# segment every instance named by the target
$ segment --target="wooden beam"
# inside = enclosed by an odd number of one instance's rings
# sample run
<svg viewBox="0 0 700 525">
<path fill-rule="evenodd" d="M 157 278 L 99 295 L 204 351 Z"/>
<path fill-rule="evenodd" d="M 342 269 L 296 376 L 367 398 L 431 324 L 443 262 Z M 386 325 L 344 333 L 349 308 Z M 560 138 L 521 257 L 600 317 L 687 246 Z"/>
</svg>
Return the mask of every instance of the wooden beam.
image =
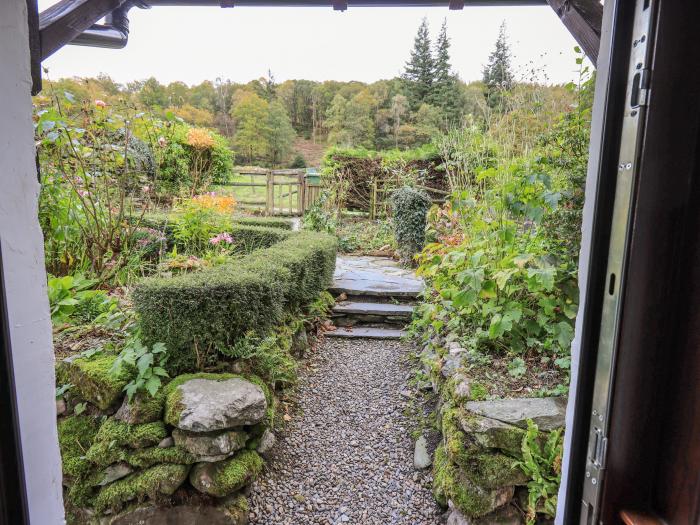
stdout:
<svg viewBox="0 0 700 525">
<path fill-rule="evenodd" d="M 591 61 L 596 66 L 599 52 L 603 11 L 603 7 L 598 0 L 546 0 L 550 5 Z"/>
<path fill-rule="evenodd" d="M 70 42 L 102 18 L 125 3 L 126 0 L 62 0 L 39 14 L 39 25 L 41 44 L 41 60 L 45 59 Z"/>
</svg>

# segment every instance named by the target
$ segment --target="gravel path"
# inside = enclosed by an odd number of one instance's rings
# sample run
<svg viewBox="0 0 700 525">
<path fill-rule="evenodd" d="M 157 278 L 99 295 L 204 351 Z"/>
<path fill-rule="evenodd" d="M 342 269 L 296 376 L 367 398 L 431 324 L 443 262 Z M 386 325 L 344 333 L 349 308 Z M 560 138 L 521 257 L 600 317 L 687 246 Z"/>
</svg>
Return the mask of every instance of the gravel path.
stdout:
<svg viewBox="0 0 700 525">
<path fill-rule="evenodd" d="M 418 472 L 413 468 L 413 444 L 409 434 L 409 422 L 403 412 L 407 401 L 400 395 L 410 371 L 405 359 L 405 348 L 400 342 L 388 341 L 326 339 L 301 375 L 293 418 L 280 436 L 265 474 L 253 485 L 250 498 L 252 524 L 287 524 L 291 525 L 322 524 L 434 525 L 440 523 L 440 512 L 430 492 L 430 470 Z"/>
</svg>

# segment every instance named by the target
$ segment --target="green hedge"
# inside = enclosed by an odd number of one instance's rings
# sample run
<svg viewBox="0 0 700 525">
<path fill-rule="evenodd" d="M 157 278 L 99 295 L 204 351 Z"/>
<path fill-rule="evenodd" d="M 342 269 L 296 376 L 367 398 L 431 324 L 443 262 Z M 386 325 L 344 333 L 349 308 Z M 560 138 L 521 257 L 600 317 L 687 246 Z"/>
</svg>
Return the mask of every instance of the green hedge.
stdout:
<svg viewBox="0 0 700 525">
<path fill-rule="evenodd" d="M 292 230 L 293 226 L 293 222 L 291 220 L 277 217 L 242 217 L 234 219 L 234 223 L 249 226 L 258 226 L 270 228 L 277 228 L 287 230 Z"/>
<path fill-rule="evenodd" d="M 285 238 L 265 249 L 257 250 L 231 264 L 168 278 L 153 277 L 144 279 L 135 289 L 133 295 L 134 306 L 140 317 L 142 335 L 148 344 L 164 342 L 170 352 L 169 368 L 175 373 L 196 369 L 217 359 L 217 349 L 225 349 L 250 330 L 265 330 L 281 322 L 285 312 L 313 301 L 319 293 L 331 284 L 337 247 L 335 238 L 326 234 L 307 232 L 294 233 L 266 228 L 257 228 Z"/>
</svg>

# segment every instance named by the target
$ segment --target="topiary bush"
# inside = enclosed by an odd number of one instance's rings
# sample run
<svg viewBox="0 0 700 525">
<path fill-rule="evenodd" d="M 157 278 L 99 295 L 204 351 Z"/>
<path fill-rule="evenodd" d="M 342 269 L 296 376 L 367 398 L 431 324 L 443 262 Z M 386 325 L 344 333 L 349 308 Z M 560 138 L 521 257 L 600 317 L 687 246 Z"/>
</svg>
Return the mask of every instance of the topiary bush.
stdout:
<svg viewBox="0 0 700 525">
<path fill-rule="evenodd" d="M 292 230 L 293 226 L 293 222 L 289 219 L 274 217 L 242 217 L 234 219 L 234 223 L 246 226 L 258 226 L 270 228 L 275 228 L 287 230 Z"/>
<path fill-rule="evenodd" d="M 169 278 L 163 277 L 145 278 L 135 289 L 133 295 L 134 306 L 140 317 L 141 331 L 146 344 L 164 342 L 170 354 L 168 366 L 173 373 L 201 368 L 215 361 L 219 351 L 223 353 L 252 328 L 261 333 L 283 321 L 285 312 L 312 302 L 331 282 L 335 266 L 337 243 L 334 237 L 325 234 L 306 232 L 294 233 L 268 228 L 240 227 L 254 230 L 259 235 L 276 236 L 280 241 L 264 249 L 255 251 L 235 262 Z"/>
<path fill-rule="evenodd" d="M 404 262 L 411 262 L 414 255 L 421 251 L 425 243 L 426 215 L 431 205 L 431 199 L 424 192 L 408 187 L 404 187 L 392 193 L 391 200 L 395 235 L 401 257 Z"/>
</svg>

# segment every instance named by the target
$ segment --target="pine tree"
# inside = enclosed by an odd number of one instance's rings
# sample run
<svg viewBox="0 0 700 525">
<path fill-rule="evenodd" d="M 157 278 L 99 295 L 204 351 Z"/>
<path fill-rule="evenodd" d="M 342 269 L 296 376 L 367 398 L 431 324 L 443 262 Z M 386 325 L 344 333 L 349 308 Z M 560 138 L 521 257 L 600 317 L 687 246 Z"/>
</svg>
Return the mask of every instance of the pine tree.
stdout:
<svg viewBox="0 0 700 525">
<path fill-rule="evenodd" d="M 499 32 L 494 51 L 490 54 L 488 63 L 484 69 L 483 74 L 483 81 L 487 88 L 486 96 L 491 107 L 502 106 L 504 92 L 510 90 L 513 86 L 513 75 L 510 62 L 511 60 L 510 48 L 507 39 L 505 22 L 502 22 Z"/>
<path fill-rule="evenodd" d="M 447 33 L 447 22 L 444 20 L 438 37 L 436 41 L 434 67 L 435 75 L 430 99 L 430 104 L 440 109 L 447 121 L 454 122 L 460 119 L 461 113 L 461 92 L 457 77 L 452 73 L 449 53 L 450 43 Z"/>
<path fill-rule="evenodd" d="M 414 46 L 409 60 L 406 64 L 403 76 L 409 100 L 414 109 L 420 106 L 421 103 L 427 101 L 430 95 L 433 84 L 435 73 L 435 66 L 432 54 L 427 18 L 423 18 L 417 34 L 414 40 Z"/>
</svg>

